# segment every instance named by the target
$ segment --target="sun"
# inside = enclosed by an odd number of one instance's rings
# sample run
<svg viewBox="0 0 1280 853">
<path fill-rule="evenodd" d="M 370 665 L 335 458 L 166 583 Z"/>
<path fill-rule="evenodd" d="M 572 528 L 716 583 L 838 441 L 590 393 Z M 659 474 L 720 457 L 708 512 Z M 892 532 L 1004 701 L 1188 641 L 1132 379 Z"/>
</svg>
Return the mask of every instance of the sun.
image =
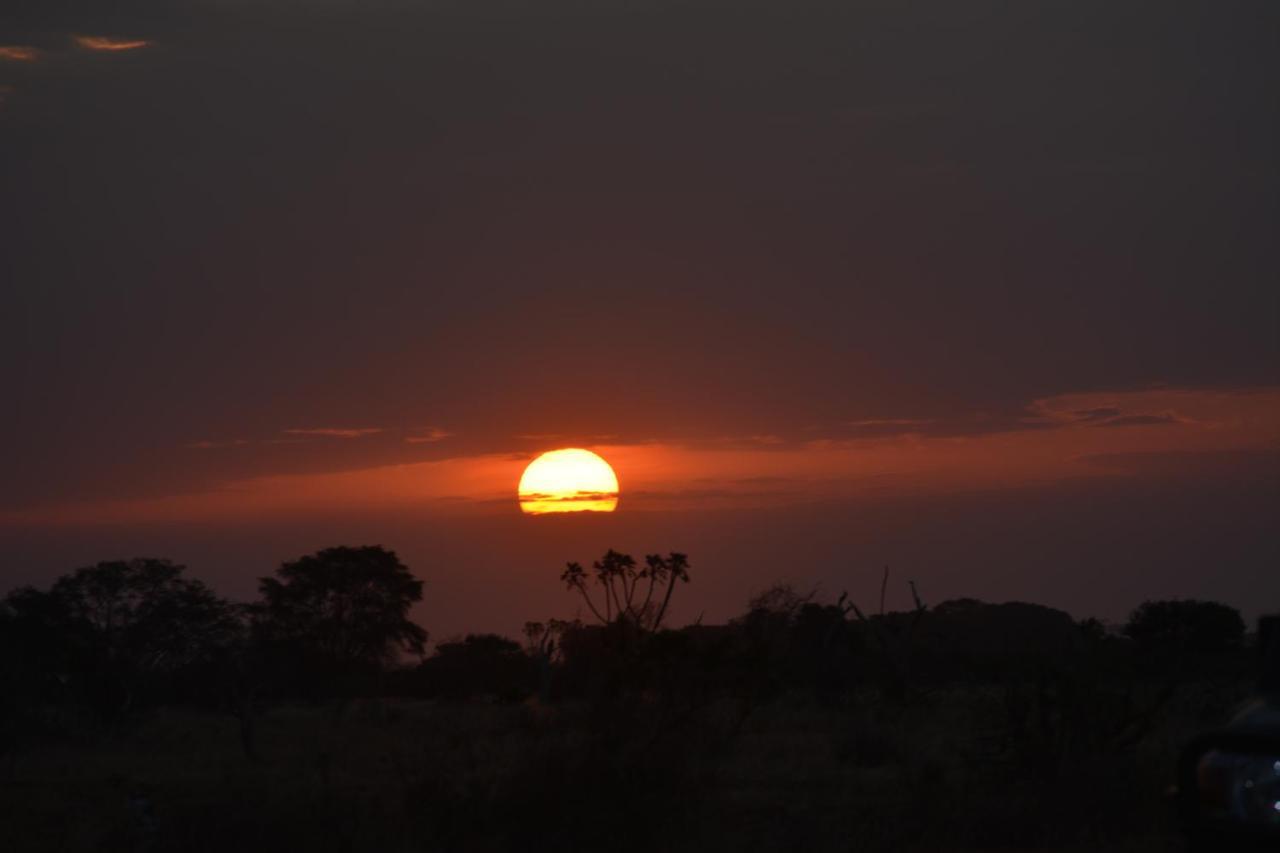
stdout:
<svg viewBox="0 0 1280 853">
<path fill-rule="evenodd" d="M 522 511 L 527 514 L 539 514 L 588 511 L 611 512 L 617 508 L 619 488 L 617 478 L 612 468 L 602 457 L 588 450 L 577 448 L 566 448 L 543 453 L 528 465 L 519 481 L 518 494 Z"/>
</svg>

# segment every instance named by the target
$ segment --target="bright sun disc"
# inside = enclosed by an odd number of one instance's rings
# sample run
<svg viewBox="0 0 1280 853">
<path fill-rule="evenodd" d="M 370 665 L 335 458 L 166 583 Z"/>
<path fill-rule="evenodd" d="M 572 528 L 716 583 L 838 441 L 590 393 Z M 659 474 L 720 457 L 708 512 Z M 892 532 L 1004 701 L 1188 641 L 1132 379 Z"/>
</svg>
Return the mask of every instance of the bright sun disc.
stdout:
<svg viewBox="0 0 1280 853">
<path fill-rule="evenodd" d="M 598 455 L 585 449 L 569 448 L 544 453 L 528 465 L 521 478 L 518 489 L 521 508 L 527 514 L 592 511 L 599 512 L 612 512 L 617 508 L 619 487 L 615 473 L 608 463 Z"/>
</svg>

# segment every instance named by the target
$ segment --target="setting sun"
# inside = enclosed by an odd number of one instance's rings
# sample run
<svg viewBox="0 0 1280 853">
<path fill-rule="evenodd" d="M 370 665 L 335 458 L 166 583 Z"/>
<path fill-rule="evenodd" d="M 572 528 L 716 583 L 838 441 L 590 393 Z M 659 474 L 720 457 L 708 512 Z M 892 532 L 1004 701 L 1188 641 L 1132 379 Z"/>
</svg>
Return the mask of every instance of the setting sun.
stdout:
<svg viewBox="0 0 1280 853">
<path fill-rule="evenodd" d="M 613 512 L 617 507 L 619 491 L 617 477 L 608 463 L 598 455 L 585 449 L 567 448 L 544 453 L 528 465 L 521 478 L 518 489 L 521 508 L 527 514 L 592 511 L 599 512 Z"/>
</svg>

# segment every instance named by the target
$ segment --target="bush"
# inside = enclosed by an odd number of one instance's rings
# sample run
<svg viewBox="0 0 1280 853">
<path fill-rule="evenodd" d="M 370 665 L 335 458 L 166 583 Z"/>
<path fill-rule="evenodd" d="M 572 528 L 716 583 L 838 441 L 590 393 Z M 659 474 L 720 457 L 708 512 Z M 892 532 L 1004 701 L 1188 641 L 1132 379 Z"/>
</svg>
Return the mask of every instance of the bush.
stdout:
<svg viewBox="0 0 1280 853">
<path fill-rule="evenodd" d="M 1218 602 L 1191 600 L 1146 601 L 1133 611 L 1124 630 L 1125 634 L 1143 645 L 1160 646 L 1172 651 L 1184 653 L 1219 653 L 1239 650 L 1243 645 L 1245 626 L 1239 611 Z"/>
</svg>

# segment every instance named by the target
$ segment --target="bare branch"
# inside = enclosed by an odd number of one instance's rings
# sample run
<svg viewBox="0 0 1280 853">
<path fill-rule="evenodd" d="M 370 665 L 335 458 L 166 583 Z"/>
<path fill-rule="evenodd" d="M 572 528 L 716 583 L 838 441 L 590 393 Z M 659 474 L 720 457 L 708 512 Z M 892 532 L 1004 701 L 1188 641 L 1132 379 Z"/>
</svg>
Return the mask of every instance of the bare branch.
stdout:
<svg viewBox="0 0 1280 853">
<path fill-rule="evenodd" d="M 915 581 L 913 580 L 908 581 L 909 585 L 917 612 L 924 611 L 926 608 L 922 602 L 918 593 Z"/>
</svg>

